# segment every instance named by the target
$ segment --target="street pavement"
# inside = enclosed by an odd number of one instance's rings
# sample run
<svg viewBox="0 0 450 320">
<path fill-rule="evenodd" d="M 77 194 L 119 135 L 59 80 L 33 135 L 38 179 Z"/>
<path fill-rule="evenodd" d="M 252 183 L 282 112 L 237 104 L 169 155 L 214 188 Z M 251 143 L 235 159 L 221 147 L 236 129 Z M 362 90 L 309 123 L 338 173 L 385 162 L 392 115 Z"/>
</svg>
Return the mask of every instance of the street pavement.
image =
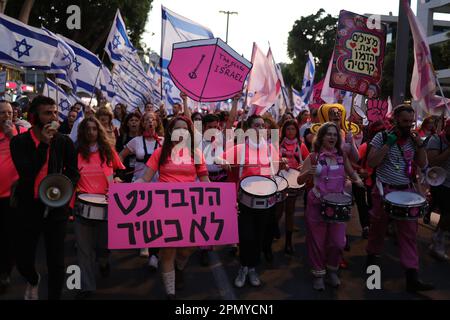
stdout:
<svg viewBox="0 0 450 320">
<path fill-rule="evenodd" d="M 199 251 L 193 254 L 185 271 L 185 288 L 177 292 L 177 298 L 183 300 L 350 300 L 411 300 L 450 299 L 450 264 L 437 261 L 428 254 L 428 247 L 437 215 L 433 214 L 432 225 L 425 225 L 420 220 L 418 242 L 420 257 L 420 274 L 422 278 L 435 284 L 436 290 L 418 294 L 405 293 L 405 284 L 404 273 L 398 259 L 398 249 L 393 238 L 386 236 L 385 249 L 381 262 L 381 274 L 382 288 L 378 290 L 368 290 L 366 286 L 366 274 L 364 269 L 366 240 L 362 239 L 358 216 L 354 209 L 352 220 L 347 224 L 347 232 L 350 242 L 350 250 L 343 253 L 349 268 L 340 270 L 341 286 L 337 289 L 328 288 L 323 292 L 316 292 L 312 287 L 310 274 L 306 256 L 303 198 L 299 196 L 295 215 L 296 225 L 300 231 L 294 233 L 295 256 L 284 255 L 284 223 L 281 224 L 282 235 L 280 240 L 276 240 L 273 245 L 274 259 L 273 263 L 268 263 L 261 256 L 261 264 L 258 269 L 263 285 L 258 288 L 247 286 L 240 289 L 234 287 L 233 283 L 239 267 L 238 258 L 231 256 L 229 247 L 217 247 L 210 255 L 211 264 L 207 267 L 201 266 Z M 109 277 L 103 278 L 97 273 L 97 291 L 91 299 L 100 300 L 157 300 L 166 299 L 160 272 L 151 272 L 147 267 L 147 260 L 138 256 L 139 252 L 135 250 L 114 250 L 111 255 L 111 272 Z M 6 293 L 0 296 L 2 300 L 22 300 L 25 289 L 25 282 L 15 269 L 12 275 L 12 284 Z M 38 254 L 38 270 L 41 274 L 40 298 L 47 298 L 47 276 L 43 246 L 41 241 Z M 76 264 L 76 250 L 72 223 L 70 223 L 66 242 L 66 265 Z M 73 300 L 78 291 L 65 288 L 62 299 Z"/>
</svg>

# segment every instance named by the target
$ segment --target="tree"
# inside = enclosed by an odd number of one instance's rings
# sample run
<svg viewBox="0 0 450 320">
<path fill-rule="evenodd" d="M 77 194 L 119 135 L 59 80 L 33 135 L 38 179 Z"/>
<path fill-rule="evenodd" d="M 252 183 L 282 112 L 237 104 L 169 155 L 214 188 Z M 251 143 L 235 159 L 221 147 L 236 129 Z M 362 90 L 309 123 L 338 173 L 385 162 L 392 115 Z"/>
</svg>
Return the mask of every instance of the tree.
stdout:
<svg viewBox="0 0 450 320">
<path fill-rule="evenodd" d="M 316 67 L 315 79 L 318 80 L 324 77 L 326 73 L 329 61 L 333 51 L 336 36 L 337 18 L 325 13 L 324 9 L 320 9 L 317 13 L 304 17 L 302 16 L 299 20 L 295 21 L 294 25 L 288 36 L 288 56 L 292 59 L 293 63 L 286 68 L 284 74 L 285 78 L 293 82 L 286 81 L 291 85 L 299 89 L 301 88 L 305 66 L 307 61 L 307 52 L 310 51 L 316 59 L 315 61 Z"/>
<path fill-rule="evenodd" d="M 35 1 L 30 14 L 28 24 L 37 27 L 43 26 L 52 31 L 63 35 L 81 44 L 91 51 L 98 54 L 102 54 L 104 45 L 109 32 L 117 9 L 120 9 L 123 18 L 131 41 L 138 49 L 142 48 L 140 41 L 151 7 L 152 0 L 80 0 L 77 4 L 81 10 L 81 30 L 68 30 L 66 22 L 70 15 L 66 11 L 69 6 L 74 2 L 70 0 L 41 0 Z M 7 2 L 6 10 L 6 14 L 17 19 L 25 2 L 29 2 L 29 0 L 16 0 Z"/>
</svg>

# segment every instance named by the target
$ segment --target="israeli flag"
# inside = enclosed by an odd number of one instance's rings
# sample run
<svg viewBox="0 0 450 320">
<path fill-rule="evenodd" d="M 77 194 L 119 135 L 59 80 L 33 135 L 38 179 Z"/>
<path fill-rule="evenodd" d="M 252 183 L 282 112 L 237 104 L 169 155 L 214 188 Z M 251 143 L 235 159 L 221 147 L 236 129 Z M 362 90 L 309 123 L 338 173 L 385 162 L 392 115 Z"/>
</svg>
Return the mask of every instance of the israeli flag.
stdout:
<svg viewBox="0 0 450 320">
<path fill-rule="evenodd" d="M 110 58 L 111 62 L 121 64 L 124 60 L 123 55 L 129 55 L 136 52 L 136 50 L 129 39 L 126 29 L 125 24 L 121 16 L 119 9 L 117 9 L 113 24 L 107 39 L 105 46 L 105 50 Z"/>
<path fill-rule="evenodd" d="M 44 84 L 43 94 L 55 100 L 58 107 L 59 119 L 61 122 L 67 119 L 68 112 L 70 111 L 71 106 L 75 104 L 76 102 L 81 100 L 79 98 L 71 94 L 68 94 L 61 88 L 55 83 L 49 79 L 46 79 L 45 86 Z"/>
<path fill-rule="evenodd" d="M 42 27 L 43 30 L 49 35 L 57 39 L 58 44 L 58 48 L 51 64 L 51 68 L 46 72 L 49 73 L 56 74 L 55 78 L 56 83 L 65 85 L 75 91 L 77 86 L 76 81 L 74 68 L 75 64 L 74 63 L 76 56 L 73 50 L 67 43 L 52 32 Z"/>
<path fill-rule="evenodd" d="M 173 12 L 162 6 L 162 35 L 161 58 L 162 93 L 164 102 L 169 113 L 172 113 L 172 105 L 177 102 L 181 104 L 181 99 L 179 98 L 180 92 L 176 87 L 170 77 L 167 70 L 172 54 L 172 47 L 174 43 L 200 39 L 207 39 L 214 38 L 213 33 L 207 28 L 195 22 Z"/>
<path fill-rule="evenodd" d="M 77 88 L 76 92 L 84 92 L 91 95 L 95 92 L 95 88 L 99 88 L 99 73 L 101 66 L 101 62 L 96 55 L 91 52 L 79 44 L 71 40 L 60 35 L 57 35 L 69 45 L 75 54 L 75 57 L 73 63 L 74 77 L 76 80 Z"/>
<path fill-rule="evenodd" d="M 315 71 L 315 67 L 314 58 L 311 52 L 308 50 L 308 59 L 305 67 L 304 76 L 302 84 L 302 88 L 300 94 L 300 98 L 299 102 L 297 97 L 294 101 L 294 108 L 293 113 L 295 117 L 303 110 L 309 110 L 309 104 L 310 100 L 313 90 L 313 86 Z M 293 96 L 295 95 L 294 92 L 295 89 L 293 89 Z"/>
<path fill-rule="evenodd" d="M 107 101 L 112 102 L 115 95 L 115 93 L 113 81 L 112 76 L 109 70 L 106 66 L 102 64 L 101 68 L 100 79 L 100 87 L 103 96 Z"/>
<path fill-rule="evenodd" d="M 10 65 L 28 67 L 43 70 L 49 70 L 55 55 L 58 49 L 58 41 L 52 36 L 42 30 L 25 24 L 19 21 L 0 13 L 0 37 L 1 41 L 0 52 L 0 62 Z"/>
</svg>

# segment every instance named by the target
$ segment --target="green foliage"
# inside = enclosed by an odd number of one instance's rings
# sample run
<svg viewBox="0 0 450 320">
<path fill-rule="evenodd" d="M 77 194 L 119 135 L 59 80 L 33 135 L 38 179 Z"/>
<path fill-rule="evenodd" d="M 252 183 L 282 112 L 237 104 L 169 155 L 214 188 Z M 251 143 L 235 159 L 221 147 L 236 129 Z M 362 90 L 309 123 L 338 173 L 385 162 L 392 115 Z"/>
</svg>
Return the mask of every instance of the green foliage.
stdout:
<svg viewBox="0 0 450 320">
<path fill-rule="evenodd" d="M 320 9 L 317 13 L 301 18 L 295 22 L 293 28 L 289 33 L 288 42 L 288 56 L 292 59 L 293 63 L 287 67 L 283 75 L 286 76 L 285 81 L 299 90 L 302 83 L 304 71 L 307 59 L 307 52 L 310 51 L 316 59 L 316 69 L 315 80 L 323 78 L 326 74 L 328 63 L 333 51 L 336 36 L 337 18 L 325 13 L 324 9 Z"/>
<path fill-rule="evenodd" d="M 119 8 L 125 23 L 127 27 L 130 38 L 134 46 L 141 50 L 141 36 L 144 30 L 148 15 L 151 9 L 151 4 L 153 0 L 81 0 L 77 1 L 65 0 L 40 0 L 35 1 L 29 19 L 29 24 L 36 27 L 43 26 L 52 31 L 63 35 L 79 43 L 95 53 L 103 54 L 103 48 L 112 25 L 113 20 L 117 9 Z M 78 5 L 81 9 L 81 30 L 69 30 L 65 24 L 70 15 L 66 13 L 67 7 L 73 4 Z M 18 18 L 24 0 L 8 1 L 5 12 L 10 17 Z"/>
</svg>

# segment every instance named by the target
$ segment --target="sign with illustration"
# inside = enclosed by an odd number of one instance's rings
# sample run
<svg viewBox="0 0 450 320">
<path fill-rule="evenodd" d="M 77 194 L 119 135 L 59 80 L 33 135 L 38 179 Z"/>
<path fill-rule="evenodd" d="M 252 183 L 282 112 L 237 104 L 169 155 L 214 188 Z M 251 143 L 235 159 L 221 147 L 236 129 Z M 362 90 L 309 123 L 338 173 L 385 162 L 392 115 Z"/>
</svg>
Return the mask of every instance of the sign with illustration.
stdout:
<svg viewBox="0 0 450 320">
<path fill-rule="evenodd" d="M 172 57 L 168 69 L 170 75 L 177 88 L 186 93 L 192 100 L 203 102 L 210 102 L 223 101 L 228 99 L 243 91 L 244 84 L 247 76 L 252 67 L 252 64 L 236 52 L 224 42 L 220 38 L 214 39 L 196 40 L 173 44 Z"/>
<path fill-rule="evenodd" d="M 382 70 L 384 58 L 386 37 L 386 26 L 381 23 L 375 23 L 366 17 L 345 10 L 341 10 L 338 24 L 336 40 L 333 59 L 333 65 L 330 80 L 330 87 L 360 94 L 371 98 L 375 98 L 379 96 L 381 90 Z"/>
</svg>

